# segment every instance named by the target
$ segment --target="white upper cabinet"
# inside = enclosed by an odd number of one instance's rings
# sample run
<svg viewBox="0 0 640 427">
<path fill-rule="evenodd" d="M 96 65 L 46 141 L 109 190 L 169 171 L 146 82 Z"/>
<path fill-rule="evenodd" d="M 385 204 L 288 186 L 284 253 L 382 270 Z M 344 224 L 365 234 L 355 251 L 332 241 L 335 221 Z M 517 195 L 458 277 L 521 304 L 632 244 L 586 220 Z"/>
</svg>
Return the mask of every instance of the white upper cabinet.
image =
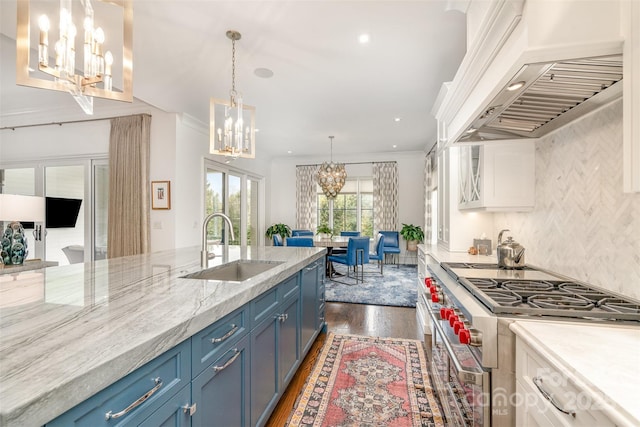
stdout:
<svg viewBox="0 0 640 427">
<path fill-rule="evenodd" d="M 535 200 L 535 148 L 533 140 L 522 141 L 496 142 L 480 145 L 460 146 L 458 209 L 463 210 L 492 211 L 529 211 L 533 209 Z"/>
</svg>

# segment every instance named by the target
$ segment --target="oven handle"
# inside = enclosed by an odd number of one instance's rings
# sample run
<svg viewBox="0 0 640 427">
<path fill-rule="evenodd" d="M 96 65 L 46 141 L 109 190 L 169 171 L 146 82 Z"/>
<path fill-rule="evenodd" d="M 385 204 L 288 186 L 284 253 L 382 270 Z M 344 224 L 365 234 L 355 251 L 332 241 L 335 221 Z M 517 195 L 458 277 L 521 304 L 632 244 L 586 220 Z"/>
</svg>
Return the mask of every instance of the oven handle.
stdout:
<svg viewBox="0 0 640 427">
<path fill-rule="evenodd" d="M 434 318 L 434 314 L 429 308 L 428 312 L 437 333 L 439 333 L 445 346 L 447 352 L 449 356 L 450 360 L 452 360 L 459 379 L 464 383 L 482 386 L 484 379 L 484 372 L 473 372 L 465 370 L 456 357 L 451 345 L 444 332 L 438 320 Z"/>
</svg>

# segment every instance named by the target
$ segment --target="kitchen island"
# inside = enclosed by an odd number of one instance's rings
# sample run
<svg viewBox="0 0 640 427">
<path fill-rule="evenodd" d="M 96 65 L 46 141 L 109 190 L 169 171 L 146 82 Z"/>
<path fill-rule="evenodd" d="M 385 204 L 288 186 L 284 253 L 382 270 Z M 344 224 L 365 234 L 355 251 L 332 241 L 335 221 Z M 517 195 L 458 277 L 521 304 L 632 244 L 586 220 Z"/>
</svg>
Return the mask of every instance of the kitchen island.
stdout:
<svg viewBox="0 0 640 427">
<path fill-rule="evenodd" d="M 227 255 L 209 260 L 209 268 L 239 259 L 277 262 L 272 269 L 241 282 L 230 282 L 187 279 L 180 277 L 201 270 L 199 246 L 81 264 L 49 268 L 0 277 L 0 425 L 42 425 L 82 402 L 251 301 L 275 287 L 310 264 L 324 258 L 325 248 L 230 247 Z"/>
</svg>

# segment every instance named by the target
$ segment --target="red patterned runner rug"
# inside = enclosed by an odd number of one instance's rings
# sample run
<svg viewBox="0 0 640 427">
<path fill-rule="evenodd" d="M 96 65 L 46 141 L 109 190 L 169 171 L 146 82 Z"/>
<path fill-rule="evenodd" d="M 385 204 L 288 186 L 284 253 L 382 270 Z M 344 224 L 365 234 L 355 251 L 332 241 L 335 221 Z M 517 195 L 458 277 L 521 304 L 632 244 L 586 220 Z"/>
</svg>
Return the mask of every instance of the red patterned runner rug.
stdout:
<svg viewBox="0 0 640 427">
<path fill-rule="evenodd" d="M 377 426 L 411 427 L 418 426 L 445 426 L 429 378 L 422 343 L 416 340 L 367 337 L 329 333 L 321 353 L 289 418 L 288 426 Z"/>
</svg>

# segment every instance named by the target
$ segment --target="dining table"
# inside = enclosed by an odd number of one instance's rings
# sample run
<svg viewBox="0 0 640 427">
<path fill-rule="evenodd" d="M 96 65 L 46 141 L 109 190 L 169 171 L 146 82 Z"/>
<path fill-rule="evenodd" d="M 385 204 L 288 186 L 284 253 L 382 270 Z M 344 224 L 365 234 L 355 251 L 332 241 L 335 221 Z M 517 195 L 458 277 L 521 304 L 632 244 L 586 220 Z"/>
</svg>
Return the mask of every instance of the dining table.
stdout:
<svg viewBox="0 0 640 427">
<path fill-rule="evenodd" d="M 337 274 L 333 268 L 332 263 L 328 261 L 328 257 L 332 254 L 334 248 L 347 248 L 350 236 L 334 236 L 329 238 L 314 237 L 314 245 L 318 247 L 326 247 L 327 251 L 326 258 L 327 258 L 325 270 L 326 276 L 330 277 Z"/>
</svg>

